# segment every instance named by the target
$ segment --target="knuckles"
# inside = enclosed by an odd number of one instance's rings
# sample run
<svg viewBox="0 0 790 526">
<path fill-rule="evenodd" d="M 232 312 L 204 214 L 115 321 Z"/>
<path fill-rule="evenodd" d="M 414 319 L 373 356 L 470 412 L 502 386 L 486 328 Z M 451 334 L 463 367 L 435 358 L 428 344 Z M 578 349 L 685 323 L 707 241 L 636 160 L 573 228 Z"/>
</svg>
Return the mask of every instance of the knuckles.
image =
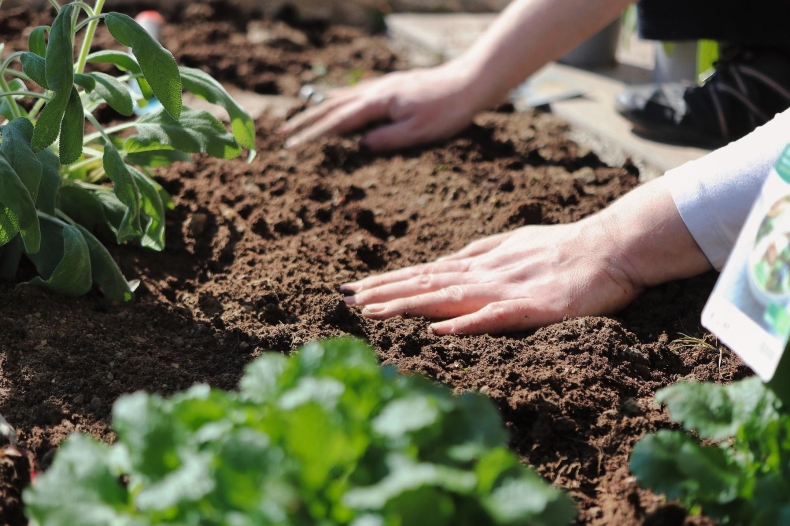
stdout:
<svg viewBox="0 0 790 526">
<path fill-rule="evenodd" d="M 462 286 L 454 285 L 441 289 L 440 293 L 443 300 L 452 303 L 460 303 L 465 299 L 467 295 L 464 288 Z"/>
<path fill-rule="evenodd" d="M 494 322 L 505 322 L 511 319 L 522 309 L 518 306 L 510 303 L 500 303 L 493 303 L 488 305 L 482 309 L 481 314 L 488 320 Z"/>
<path fill-rule="evenodd" d="M 415 277 L 414 279 L 418 287 L 423 290 L 428 290 L 432 288 L 435 282 L 435 277 L 431 274 L 424 273 Z"/>
</svg>

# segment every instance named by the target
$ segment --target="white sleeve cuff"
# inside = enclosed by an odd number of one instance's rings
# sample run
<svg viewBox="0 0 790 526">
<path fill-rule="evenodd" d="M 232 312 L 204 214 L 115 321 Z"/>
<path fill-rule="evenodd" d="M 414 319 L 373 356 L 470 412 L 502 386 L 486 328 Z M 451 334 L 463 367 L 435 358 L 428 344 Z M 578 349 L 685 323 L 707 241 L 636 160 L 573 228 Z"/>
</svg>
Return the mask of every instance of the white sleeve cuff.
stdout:
<svg viewBox="0 0 790 526">
<path fill-rule="evenodd" d="M 720 270 L 724 265 L 762 185 L 782 152 L 790 141 L 790 109 L 778 115 L 771 121 L 745 137 L 697 160 L 685 164 L 665 174 L 666 183 L 683 221 L 693 237 L 714 268 Z"/>
</svg>

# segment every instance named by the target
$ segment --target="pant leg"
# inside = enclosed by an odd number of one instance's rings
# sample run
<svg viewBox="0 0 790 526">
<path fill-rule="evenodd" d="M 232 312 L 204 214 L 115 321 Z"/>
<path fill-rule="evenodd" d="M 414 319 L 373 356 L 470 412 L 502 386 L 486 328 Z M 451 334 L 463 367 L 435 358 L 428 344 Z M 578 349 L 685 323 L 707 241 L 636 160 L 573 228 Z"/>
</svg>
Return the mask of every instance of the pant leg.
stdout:
<svg viewBox="0 0 790 526">
<path fill-rule="evenodd" d="M 641 0 L 637 5 L 639 17 L 639 35 L 645 39 L 674 41 L 708 39 L 746 45 L 790 47 L 790 0 Z"/>
</svg>

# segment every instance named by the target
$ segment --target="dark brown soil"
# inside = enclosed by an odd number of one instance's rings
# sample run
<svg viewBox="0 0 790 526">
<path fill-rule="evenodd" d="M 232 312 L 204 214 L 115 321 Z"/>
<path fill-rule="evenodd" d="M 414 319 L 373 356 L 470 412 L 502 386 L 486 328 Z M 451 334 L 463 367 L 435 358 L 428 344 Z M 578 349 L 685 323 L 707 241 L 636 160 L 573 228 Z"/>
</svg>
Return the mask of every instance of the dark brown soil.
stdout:
<svg viewBox="0 0 790 526">
<path fill-rule="evenodd" d="M 683 333 L 714 342 L 699 325 L 699 314 L 716 278 L 712 275 L 652 289 L 617 317 L 571 319 L 534 332 L 506 336 L 438 337 L 428 333 L 426 319 L 366 320 L 343 303 L 338 284 L 376 272 L 430 260 L 485 235 L 527 224 L 569 222 L 593 213 L 637 185 L 638 173 L 633 165 L 610 167 L 566 137 L 566 125 L 548 113 L 523 114 L 487 113 L 461 136 L 441 146 L 379 157 L 361 149 L 355 138 L 334 138 L 293 150 L 281 150 L 283 139 L 271 131 L 278 123 L 263 119 L 257 122 L 259 155 L 253 164 L 200 158 L 157 173 L 157 178 L 173 196 L 177 207 L 167 218 L 168 247 L 162 254 L 128 246 L 111 248 L 128 279 L 142 279 L 136 303 L 130 307 L 111 305 L 96 292 L 79 299 L 58 297 L 36 289 L 0 283 L 0 413 L 16 426 L 23 444 L 41 460 L 69 434 L 79 430 L 111 442 L 110 409 L 117 396 L 140 389 L 169 394 L 201 381 L 225 389 L 234 388 L 245 364 L 267 349 L 285 353 L 310 340 L 349 333 L 369 340 L 385 362 L 429 376 L 460 391 L 473 389 L 488 394 L 501 409 L 516 451 L 547 478 L 570 492 L 581 507 L 578 525 L 652 525 L 711 524 L 638 487 L 627 469 L 632 444 L 646 433 L 669 425 L 667 414 L 651 402 L 656 390 L 682 378 L 728 381 L 748 373 L 733 355 L 699 343 L 685 348 L 676 341 Z M 301 83 L 313 81 L 315 61 L 322 60 L 335 82 L 356 68 L 373 68 L 373 75 L 401 64 L 379 41 L 342 28 L 300 30 L 275 22 L 262 25 L 302 43 L 298 51 L 279 41 L 249 45 L 235 21 L 223 21 L 215 10 L 210 22 L 200 3 L 188 17 L 165 31 L 165 44 L 190 65 L 206 66 L 221 78 L 261 91 L 260 79 L 247 72 L 270 72 L 278 93 L 293 94 Z M 9 472 L 0 461 L 0 523 L 20 525 L 18 490 L 23 481 L 9 481 Z M 20 11 L 24 24 L 0 16 L 0 33 L 17 35 L 37 17 Z"/>
</svg>

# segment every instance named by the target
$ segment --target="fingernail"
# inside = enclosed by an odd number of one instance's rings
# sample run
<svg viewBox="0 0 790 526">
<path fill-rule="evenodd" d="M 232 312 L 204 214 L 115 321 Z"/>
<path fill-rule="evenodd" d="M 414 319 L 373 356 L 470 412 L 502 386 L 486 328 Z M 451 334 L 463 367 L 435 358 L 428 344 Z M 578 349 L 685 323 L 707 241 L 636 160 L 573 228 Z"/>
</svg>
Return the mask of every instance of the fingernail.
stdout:
<svg viewBox="0 0 790 526">
<path fill-rule="evenodd" d="M 362 312 L 363 315 L 375 315 L 383 313 L 387 308 L 383 305 L 371 305 L 365 307 Z"/>
<path fill-rule="evenodd" d="M 343 298 L 344 303 L 349 306 L 353 305 L 357 305 L 357 301 L 356 297 L 352 294 L 353 295 L 348 295 Z"/>
<path fill-rule="evenodd" d="M 339 286 L 339 292 L 346 294 L 354 294 L 359 292 L 358 286 L 356 282 L 351 282 L 349 283 L 344 283 Z"/>
<path fill-rule="evenodd" d="M 300 141 L 298 139 L 294 138 L 289 138 L 284 144 L 284 148 L 288 149 L 294 147 L 298 145 Z"/>
<path fill-rule="evenodd" d="M 429 325 L 429 333 L 435 335 L 451 335 L 456 333 L 454 325 L 449 325 L 446 323 L 438 323 Z"/>
</svg>

